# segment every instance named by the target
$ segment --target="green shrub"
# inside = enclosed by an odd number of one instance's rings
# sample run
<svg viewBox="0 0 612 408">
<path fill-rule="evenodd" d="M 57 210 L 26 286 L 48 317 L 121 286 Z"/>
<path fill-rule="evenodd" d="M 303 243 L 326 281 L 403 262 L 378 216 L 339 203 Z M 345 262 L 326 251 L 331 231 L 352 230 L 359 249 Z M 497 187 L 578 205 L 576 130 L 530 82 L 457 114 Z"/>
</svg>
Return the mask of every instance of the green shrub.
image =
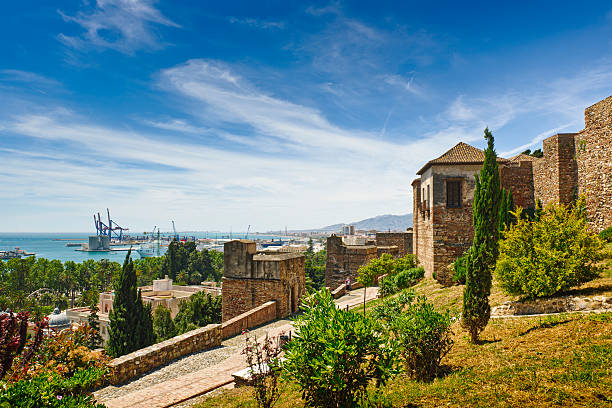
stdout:
<svg viewBox="0 0 612 408">
<path fill-rule="evenodd" d="M 416 284 L 419 280 L 423 278 L 425 272 L 423 267 L 414 267 L 397 273 L 395 277 L 398 290 L 401 290 L 407 288 Z"/>
<path fill-rule="evenodd" d="M 500 255 L 495 269 L 502 288 L 508 293 L 532 298 L 550 296 L 598 277 L 601 268 L 596 265 L 603 257 L 601 240 L 589 231 L 581 199 L 574 207 L 570 208 L 563 205 L 553 205 L 546 208 L 540 215 L 538 219 L 528 220 L 521 217 L 521 209 L 517 211 L 517 223 L 504 233 L 504 238 L 500 243 Z"/>
<path fill-rule="evenodd" d="M 389 329 L 389 324 L 401 314 L 406 305 L 411 303 L 415 296 L 415 291 L 411 289 L 400 293 L 398 297 L 386 299 L 374 307 L 372 311 L 371 318 L 382 325 L 385 329 Z"/>
<path fill-rule="evenodd" d="M 454 270 L 453 281 L 461 284 L 465 284 L 466 280 L 466 268 L 467 252 L 454 262 Z"/>
<path fill-rule="evenodd" d="M 322 407 L 354 407 L 362 400 L 367 398 L 367 385 L 381 386 L 395 373 L 396 349 L 386 336 L 379 331 L 374 321 L 355 312 L 337 309 L 328 290 L 320 290 L 303 301 L 304 313 L 295 321 L 295 337 L 286 346 L 285 360 L 282 365 L 285 376 L 293 380 L 300 387 L 307 406 Z"/>
<path fill-rule="evenodd" d="M 7 383 L 4 387 L 0 387 L 0 407 L 23 407 L 40 408 L 44 407 L 69 408 L 103 408 L 103 404 L 96 404 L 91 395 L 86 391 L 96 386 L 107 370 L 95 368 L 77 370 L 74 376 L 66 378 L 59 374 L 53 372 L 37 376 L 31 379 L 25 379 L 12 383 Z"/>
<path fill-rule="evenodd" d="M 400 344 L 400 352 L 409 373 L 416 379 L 428 381 L 439 375 L 441 359 L 450 351 L 453 344 L 452 335 L 450 328 L 452 321 L 449 313 L 440 313 L 435 310 L 433 304 L 427 302 L 426 297 L 422 296 L 417 298 L 415 302 L 409 305 L 407 310 L 391 322 L 391 329 Z"/>
<path fill-rule="evenodd" d="M 608 243 L 612 243 L 612 227 L 610 227 L 604 230 L 599 233 L 599 238 L 603 241 Z"/>
<path fill-rule="evenodd" d="M 400 266 L 392 274 L 387 276 L 380 281 L 379 291 L 383 297 L 393 294 L 401 290 L 412 286 L 424 277 L 424 267 L 414 267 L 403 269 L 403 267 L 410 264 L 402 264 L 402 257 L 398 260 Z"/>
</svg>

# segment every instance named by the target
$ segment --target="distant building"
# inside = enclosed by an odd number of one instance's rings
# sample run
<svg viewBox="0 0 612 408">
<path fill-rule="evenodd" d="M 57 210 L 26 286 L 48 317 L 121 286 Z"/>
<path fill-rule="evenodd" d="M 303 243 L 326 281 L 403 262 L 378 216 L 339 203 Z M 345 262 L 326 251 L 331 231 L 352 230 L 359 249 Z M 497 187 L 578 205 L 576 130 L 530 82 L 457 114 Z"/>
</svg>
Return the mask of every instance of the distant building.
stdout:
<svg viewBox="0 0 612 408">
<path fill-rule="evenodd" d="M 355 235 L 355 226 L 353 225 L 344 225 L 342 228 L 342 235 L 348 236 Z"/>
</svg>

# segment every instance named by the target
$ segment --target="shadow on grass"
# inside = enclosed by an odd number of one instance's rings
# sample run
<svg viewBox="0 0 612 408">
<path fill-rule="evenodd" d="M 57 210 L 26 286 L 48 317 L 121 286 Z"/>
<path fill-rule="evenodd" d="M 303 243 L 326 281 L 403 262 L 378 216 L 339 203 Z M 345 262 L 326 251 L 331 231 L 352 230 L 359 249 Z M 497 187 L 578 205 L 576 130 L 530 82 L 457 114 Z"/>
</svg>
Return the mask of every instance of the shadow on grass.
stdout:
<svg viewBox="0 0 612 408">
<path fill-rule="evenodd" d="M 612 284 L 605 284 L 600 286 L 594 287 L 589 287 L 578 289 L 571 289 L 560 293 L 555 296 L 584 296 L 597 295 L 603 293 L 612 291 Z"/>
<path fill-rule="evenodd" d="M 567 323 L 571 321 L 571 319 L 563 319 L 565 320 L 542 321 L 536 325 L 531 327 L 525 331 L 519 334 L 518 336 L 523 336 L 528 334 L 536 330 L 541 329 L 550 328 L 563 324 Z"/>
<path fill-rule="evenodd" d="M 475 344 L 479 345 L 483 345 L 496 343 L 501 341 L 501 337 L 500 339 L 495 338 L 493 339 L 479 339 L 477 343 Z"/>
</svg>

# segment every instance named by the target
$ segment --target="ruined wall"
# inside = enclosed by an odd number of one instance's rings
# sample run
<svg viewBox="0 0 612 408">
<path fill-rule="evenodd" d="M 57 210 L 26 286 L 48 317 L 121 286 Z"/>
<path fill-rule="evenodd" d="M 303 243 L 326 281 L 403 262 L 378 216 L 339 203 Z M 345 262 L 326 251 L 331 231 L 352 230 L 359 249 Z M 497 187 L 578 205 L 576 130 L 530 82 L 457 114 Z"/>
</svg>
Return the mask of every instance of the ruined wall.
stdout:
<svg viewBox="0 0 612 408">
<path fill-rule="evenodd" d="M 562 203 L 567 204 L 572 202 L 575 196 L 577 189 L 577 169 L 575 159 L 576 154 L 573 133 L 567 133 L 553 135 L 543 141 L 543 149 L 544 157 L 539 160 L 533 162 L 534 193 L 536 200 L 541 200 L 543 206 L 553 203 Z"/>
<path fill-rule="evenodd" d="M 508 163 L 500 166 L 500 175 L 501 187 L 508 191 L 512 191 L 513 200 L 516 207 L 529 208 L 535 208 L 535 202 L 533 172 L 533 165 L 531 161 L 522 161 L 518 163 Z"/>
<path fill-rule="evenodd" d="M 392 256 L 393 258 L 397 258 L 400 256 L 400 252 L 398 247 L 394 245 L 392 246 L 376 246 L 377 253 L 376 257 L 379 258 L 384 254 L 388 254 Z"/>
<path fill-rule="evenodd" d="M 222 288 L 222 321 L 224 322 L 261 305 L 269 301 L 276 301 L 277 317 L 285 317 L 298 311 L 300 298 L 305 294 L 305 255 L 294 253 L 277 253 L 256 252 L 254 242 L 245 240 L 230 241 L 224 245 L 224 263 L 225 267 Z"/>
<path fill-rule="evenodd" d="M 578 133 L 575 138 L 575 144 L 578 179 L 578 193 L 586 195 L 587 213 L 591 226 L 597 232 L 612 226 L 612 96 L 611 96 L 585 109 L 585 129 Z"/>
<path fill-rule="evenodd" d="M 356 282 L 357 272 L 360 266 L 365 264 L 377 257 L 377 247 L 370 245 L 351 245 L 347 246 L 342 243 L 342 238 L 334 235 L 327 238 L 327 252 L 325 282 L 325 286 L 333 289 L 344 283 L 347 276 L 351 278 L 351 282 Z"/>
<path fill-rule="evenodd" d="M 220 324 L 211 324 L 206 326 L 183 334 L 112 360 L 109 364 L 111 372 L 110 383 L 115 385 L 124 383 L 134 378 L 140 377 L 145 373 L 170 362 L 182 356 L 196 352 L 219 346 L 222 340 L 222 329 Z"/>
<path fill-rule="evenodd" d="M 376 232 L 376 245 L 380 247 L 386 247 L 395 246 L 398 248 L 398 252 L 397 256 L 403 257 L 407 254 L 412 254 L 413 248 L 413 235 L 412 231 L 408 231 L 404 232 Z"/>
</svg>

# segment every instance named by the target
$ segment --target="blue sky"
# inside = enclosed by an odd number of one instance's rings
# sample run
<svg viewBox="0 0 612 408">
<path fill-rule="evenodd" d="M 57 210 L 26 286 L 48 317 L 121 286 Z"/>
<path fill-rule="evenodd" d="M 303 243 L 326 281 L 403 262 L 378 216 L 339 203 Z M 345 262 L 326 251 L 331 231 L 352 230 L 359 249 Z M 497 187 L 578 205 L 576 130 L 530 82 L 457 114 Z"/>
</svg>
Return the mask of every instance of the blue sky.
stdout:
<svg viewBox="0 0 612 408">
<path fill-rule="evenodd" d="M 172 218 L 182 230 L 258 230 L 315 227 L 388 213 L 397 214 L 412 212 L 411 182 L 420 167 L 461 140 L 483 148 L 482 130 L 488 125 L 495 134 L 498 153 L 509 156 L 528 148 L 540 148 L 542 139 L 555 133 L 582 130 L 584 108 L 612 94 L 612 5 L 609 1 L 571 2 L 413 2 L 332 2 L 244 1 L 226 2 L 127 0 L 47 1 L 3 3 L 0 21 L 0 127 L 0 231 L 91 231 L 91 213 L 110 207 L 117 221 L 135 230 L 150 230 L 155 224 L 169 230 Z"/>
</svg>

